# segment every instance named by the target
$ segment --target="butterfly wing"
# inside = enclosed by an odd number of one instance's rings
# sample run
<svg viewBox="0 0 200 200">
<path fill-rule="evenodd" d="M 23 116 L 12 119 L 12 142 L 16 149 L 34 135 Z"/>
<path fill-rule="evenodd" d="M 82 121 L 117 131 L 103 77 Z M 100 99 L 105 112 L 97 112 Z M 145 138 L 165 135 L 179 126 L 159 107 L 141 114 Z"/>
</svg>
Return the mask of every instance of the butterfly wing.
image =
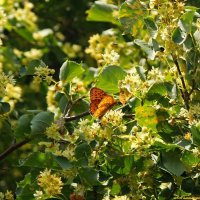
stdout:
<svg viewBox="0 0 200 200">
<path fill-rule="evenodd" d="M 90 98 L 91 102 L 95 100 L 100 100 L 101 101 L 106 94 L 103 90 L 99 89 L 100 88 L 93 87 L 90 91 Z"/>
<path fill-rule="evenodd" d="M 98 106 L 101 101 L 106 94 L 104 91 L 98 88 L 95 87 L 91 89 L 90 92 L 90 102 L 91 100 L 90 107 L 90 113 L 93 115 L 98 108 Z"/>
<path fill-rule="evenodd" d="M 101 118 L 112 106 L 116 103 L 113 97 L 109 95 L 105 95 L 104 97 L 99 104 L 97 109 L 96 110 L 93 114 L 93 116 L 97 118 Z"/>
<path fill-rule="evenodd" d="M 99 118 L 100 118 L 106 113 L 109 108 L 115 104 L 115 101 L 113 97 L 109 95 L 108 95 L 102 90 L 98 88 L 95 87 L 90 90 L 90 101 L 91 99 L 90 108 L 90 112 L 94 117 Z"/>
</svg>

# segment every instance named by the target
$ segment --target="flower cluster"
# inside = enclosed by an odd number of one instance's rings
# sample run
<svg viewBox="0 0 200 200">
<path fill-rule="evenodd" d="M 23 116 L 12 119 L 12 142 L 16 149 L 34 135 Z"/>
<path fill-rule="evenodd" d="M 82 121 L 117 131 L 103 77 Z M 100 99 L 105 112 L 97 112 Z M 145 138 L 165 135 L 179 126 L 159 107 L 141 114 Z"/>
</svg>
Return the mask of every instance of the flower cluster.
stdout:
<svg viewBox="0 0 200 200">
<path fill-rule="evenodd" d="M 152 15 L 155 15 L 158 19 L 159 25 L 159 32 L 158 34 L 161 38 L 164 44 L 163 45 L 166 51 L 173 52 L 171 51 L 177 50 L 178 46 L 177 46 L 172 42 L 171 37 L 174 30 L 177 25 L 179 19 L 182 14 L 183 14 L 184 10 L 185 1 L 181 0 L 175 0 L 177 1 L 171 0 L 151 0 L 150 3 L 150 7 L 152 11 Z"/>
<path fill-rule="evenodd" d="M 1 192 L 0 193 L 0 200 L 14 200 L 14 196 L 11 191 L 9 191 L 7 190 L 5 194 Z"/>
<path fill-rule="evenodd" d="M 48 28 L 49 29 L 44 29 L 37 31 L 36 30 L 33 34 L 33 38 L 39 42 L 39 44 L 43 45 L 43 42 L 42 42 L 46 36 L 47 38 L 48 36 L 53 34 L 53 31 L 52 30 Z"/>
<path fill-rule="evenodd" d="M 105 34 L 101 34 L 103 35 L 95 34 L 97 35 L 93 35 L 89 40 L 89 47 L 86 49 L 86 53 L 90 54 L 92 58 L 93 57 L 96 60 L 98 64 L 103 65 L 106 63 L 108 64 L 109 63 L 118 62 L 116 61 L 120 58 L 119 57 L 117 53 L 113 51 L 113 47 L 112 47 L 115 40 L 116 42 L 116 37 L 113 35 Z M 113 52 L 112 53 L 114 56 L 114 61 L 110 54 L 112 50 Z"/>
<path fill-rule="evenodd" d="M 13 14 L 15 18 L 19 21 L 23 22 L 24 23 L 30 28 L 34 29 L 36 28 L 35 25 L 36 20 L 37 22 L 37 17 L 33 11 L 32 13 L 32 10 L 34 6 L 31 2 L 25 1 L 23 4 L 23 8 L 18 7 L 18 8 L 13 10 Z"/>
<path fill-rule="evenodd" d="M 76 77 L 74 78 L 73 78 L 71 82 L 70 95 L 73 95 L 79 93 L 85 93 L 86 91 L 86 89 L 84 85 L 83 81 Z"/>
<path fill-rule="evenodd" d="M 77 196 L 84 197 L 84 194 L 86 189 L 83 185 L 75 183 L 72 183 L 71 185 L 74 189 L 74 194 Z"/>
<path fill-rule="evenodd" d="M 194 117 L 194 113 L 191 112 L 184 108 L 181 108 L 179 113 L 178 116 L 178 117 L 182 118 L 181 117 L 185 118 L 188 122 L 190 124 L 194 124 L 196 122 Z"/>
<path fill-rule="evenodd" d="M 87 119 L 83 119 L 83 120 L 81 119 L 78 124 L 79 124 L 78 129 L 75 130 L 75 134 L 80 135 L 84 135 L 82 136 L 86 139 L 84 140 L 90 141 L 94 139 L 94 138 L 100 134 L 101 130 L 101 128 L 99 124 L 94 122 L 94 123 L 90 124 L 92 123 Z"/>
<path fill-rule="evenodd" d="M 69 43 L 66 43 L 64 44 L 62 50 L 63 48 L 64 53 L 66 53 L 70 59 L 71 58 L 82 57 L 83 55 L 82 51 L 82 47 L 80 45 L 76 44 L 72 44 L 68 42 Z"/>
<path fill-rule="evenodd" d="M 135 125 L 132 129 L 132 133 L 133 135 L 134 136 L 130 135 L 129 141 L 130 139 L 131 149 L 137 149 L 138 152 L 142 153 L 144 150 L 145 149 L 149 147 L 155 142 L 156 138 L 153 138 L 151 134 L 147 128 L 148 127 L 142 127 L 142 129 L 140 132 L 139 130 Z"/>
<path fill-rule="evenodd" d="M 50 111 L 56 113 L 58 113 L 58 108 L 59 110 L 58 106 L 56 106 L 55 96 L 56 90 L 55 86 L 53 85 L 52 85 L 48 87 L 48 91 L 46 96 L 46 100 L 49 112 Z"/>
<path fill-rule="evenodd" d="M 42 50 L 33 48 L 28 51 L 26 51 L 23 53 L 24 57 L 22 60 L 23 64 L 26 64 L 32 60 L 37 59 L 42 59 L 40 58 L 44 55 L 43 54 Z"/>
<path fill-rule="evenodd" d="M 54 82 L 54 80 L 52 76 L 55 72 L 55 70 L 53 69 L 49 69 L 48 67 L 44 67 L 40 66 L 35 68 L 35 71 L 34 75 L 35 73 L 34 80 L 36 82 L 40 82 L 38 83 L 42 82 L 42 80 L 46 81 L 49 85 L 52 82 Z"/>
<path fill-rule="evenodd" d="M 49 197 L 52 197 L 56 195 L 61 194 L 61 191 L 63 187 L 63 183 L 61 179 L 61 177 L 59 177 L 55 174 L 52 174 L 50 170 L 45 169 L 42 173 L 41 171 L 40 174 L 37 179 L 38 183 L 39 186 L 41 187 L 45 194 L 46 195 Z M 39 199 L 38 197 L 43 195 L 43 192 L 41 191 L 35 191 L 37 192 L 33 195 Z"/>
<path fill-rule="evenodd" d="M 68 160 L 75 160 L 75 147 L 76 149 L 75 145 L 71 144 L 73 145 L 68 145 L 66 149 L 62 152 L 62 156 L 66 157 Z"/>
<path fill-rule="evenodd" d="M 6 91 L 5 89 L 6 94 L 3 98 L 3 101 L 8 102 L 10 104 L 11 108 L 12 109 L 13 109 L 16 103 L 21 100 L 22 91 L 21 87 L 12 85 L 13 84 L 8 83 L 6 87 Z"/>
<path fill-rule="evenodd" d="M 39 142 L 39 144 L 37 145 L 42 146 L 45 148 L 45 152 L 48 152 L 49 154 L 49 152 L 57 156 L 61 156 L 62 155 L 62 151 L 60 149 L 60 144 L 56 142 Z"/>
<path fill-rule="evenodd" d="M 149 85 L 150 85 L 156 82 L 163 81 L 165 78 L 164 74 L 162 72 L 159 68 L 152 67 L 152 68 L 148 73 L 148 77 L 147 75 Z"/>
<path fill-rule="evenodd" d="M 119 81 L 119 87 L 123 93 L 125 99 L 128 99 L 133 96 L 137 96 L 141 94 L 139 93 L 143 93 L 145 92 L 147 88 L 146 86 L 139 76 L 135 70 L 131 73 L 127 74 L 125 78 L 124 79 L 124 80 Z"/>
<path fill-rule="evenodd" d="M 126 127 L 123 123 L 123 117 L 124 113 L 122 113 L 122 110 L 109 110 L 103 117 L 101 120 L 101 124 L 105 126 L 110 124 L 111 125 L 118 128 L 121 132 L 125 132 L 126 131 Z"/>
<path fill-rule="evenodd" d="M 15 83 L 15 79 L 14 81 L 13 76 L 9 75 L 7 75 L 3 72 L 0 71 L 0 92 L 1 96 L 2 96 L 6 94 L 6 90 L 7 84 L 11 84 L 14 85 Z"/>
<path fill-rule="evenodd" d="M 120 55 L 115 51 L 113 50 L 109 51 L 109 49 L 106 49 L 104 53 L 103 55 L 102 53 L 102 57 L 103 61 L 102 62 L 106 63 L 104 64 L 119 65 L 119 59 Z"/>
<path fill-rule="evenodd" d="M 59 128 L 57 124 L 53 123 L 52 122 L 51 126 L 46 129 L 45 133 L 47 136 L 49 138 L 57 140 L 60 138 L 60 134 L 58 130 Z"/>
<path fill-rule="evenodd" d="M 0 11 L 0 28 L 1 28 L 6 24 L 7 20 L 7 18 L 4 10 L 1 8 Z"/>
</svg>

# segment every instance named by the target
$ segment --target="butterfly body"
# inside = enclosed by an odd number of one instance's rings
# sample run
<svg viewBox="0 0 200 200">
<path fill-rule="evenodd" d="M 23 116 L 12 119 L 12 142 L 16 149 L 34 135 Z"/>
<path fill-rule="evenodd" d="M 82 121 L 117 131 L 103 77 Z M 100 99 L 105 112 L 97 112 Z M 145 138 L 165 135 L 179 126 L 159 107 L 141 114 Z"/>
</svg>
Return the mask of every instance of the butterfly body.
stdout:
<svg viewBox="0 0 200 200">
<path fill-rule="evenodd" d="M 97 118 L 101 118 L 114 104 L 115 106 L 116 101 L 115 100 L 112 96 L 107 94 L 107 93 L 100 89 L 96 87 L 95 87 L 90 90 L 90 101 L 91 99 L 90 108 L 90 112 L 93 116 Z"/>
</svg>

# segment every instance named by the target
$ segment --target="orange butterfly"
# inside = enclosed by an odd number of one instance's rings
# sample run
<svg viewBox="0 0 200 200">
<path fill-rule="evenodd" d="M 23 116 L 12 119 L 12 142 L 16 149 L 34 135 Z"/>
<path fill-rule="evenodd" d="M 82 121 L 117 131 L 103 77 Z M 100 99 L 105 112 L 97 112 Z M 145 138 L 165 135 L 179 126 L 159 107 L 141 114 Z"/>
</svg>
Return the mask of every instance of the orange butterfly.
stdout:
<svg viewBox="0 0 200 200">
<path fill-rule="evenodd" d="M 102 90 L 96 87 L 95 87 L 90 90 L 90 102 L 91 100 L 90 107 L 90 112 L 93 116 L 97 118 L 101 118 L 115 103 L 116 105 L 116 102 L 114 98 L 106 93 Z"/>
</svg>

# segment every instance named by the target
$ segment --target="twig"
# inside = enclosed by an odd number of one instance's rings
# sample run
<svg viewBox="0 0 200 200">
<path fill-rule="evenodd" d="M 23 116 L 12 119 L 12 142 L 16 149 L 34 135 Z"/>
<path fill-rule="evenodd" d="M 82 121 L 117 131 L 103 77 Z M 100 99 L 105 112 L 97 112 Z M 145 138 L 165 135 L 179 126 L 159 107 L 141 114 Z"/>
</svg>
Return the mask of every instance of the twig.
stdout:
<svg viewBox="0 0 200 200">
<path fill-rule="evenodd" d="M 62 118 L 65 119 L 65 122 L 74 121 L 72 120 L 80 119 L 82 117 L 89 115 L 90 113 L 91 112 L 88 111 L 84 112 L 80 114 L 73 116 L 66 116 Z M 123 117 L 130 118 L 134 117 L 136 115 L 134 114 L 124 114 Z"/>
<path fill-rule="evenodd" d="M 175 55 L 172 54 L 172 57 L 178 71 L 178 73 L 180 77 L 183 89 L 185 90 L 183 91 L 180 87 L 180 91 L 185 104 L 187 110 L 189 110 L 189 98 L 190 100 L 189 94 L 187 90 L 185 82 L 179 66 L 179 64 Z"/>
<path fill-rule="evenodd" d="M 69 116 L 72 109 L 75 104 L 76 104 L 86 96 L 83 96 L 79 98 L 74 101 L 72 101 L 70 100 L 67 104 L 64 110 L 63 115 L 64 117 L 68 117 Z"/>
<path fill-rule="evenodd" d="M 83 96 L 79 98 L 72 102 L 71 103 L 68 108 L 67 113 L 65 115 L 66 117 L 69 116 L 72 109 L 74 105 L 75 105 L 86 96 Z"/>
<path fill-rule="evenodd" d="M 66 116 L 62 117 L 66 120 L 64 121 L 67 122 L 75 120 L 88 115 L 91 113 L 89 111 L 85 111 L 87 112 L 84 112 L 78 115 L 74 116 Z"/>
<path fill-rule="evenodd" d="M 12 144 L 10 147 L 9 147 L 3 152 L 0 154 L 0 160 L 3 160 L 4 159 L 10 154 L 17 149 L 26 144 L 31 140 L 29 139 L 25 139 L 17 143 Z"/>
</svg>

